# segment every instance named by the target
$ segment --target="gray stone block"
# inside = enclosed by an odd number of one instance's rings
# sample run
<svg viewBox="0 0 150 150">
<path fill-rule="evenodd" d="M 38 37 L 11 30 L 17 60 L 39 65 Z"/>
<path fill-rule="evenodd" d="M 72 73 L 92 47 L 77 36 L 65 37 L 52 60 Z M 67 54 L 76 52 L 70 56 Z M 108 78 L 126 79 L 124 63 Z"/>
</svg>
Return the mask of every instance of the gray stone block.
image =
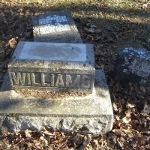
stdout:
<svg viewBox="0 0 150 150">
<path fill-rule="evenodd" d="M 32 17 L 33 23 L 33 27 L 34 41 L 43 42 L 48 42 L 65 43 L 82 43 L 82 41 L 80 35 L 76 26 L 73 20 L 70 12 L 57 12 L 53 13 L 47 14 L 42 14 L 38 16 L 34 16 Z"/>
<path fill-rule="evenodd" d="M 18 89 L 22 88 L 39 90 L 40 89 L 52 91 L 65 92 L 79 92 L 79 91 L 91 93 L 93 89 L 95 77 L 95 71 L 93 45 L 89 44 L 54 43 L 38 42 L 26 42 L 20 41 L 16 48 L 11 60 L 8 66 L 8 71 L 5 77 L 4 81 L 2 85 L 2 90 Z"/>
<path fill-rule="evenodd" d="M 113 112 L 111 103 L 110 96 L 104 73 L 100 70 L 96 70 L 96 75 L 95 86 L 92 93 L 87 95 L 78 96 L 74 96 L 69 95 L 62 98 L 61 95 L 56 98 L 50 98 L 46 99 L 35 97 L 25 97 L 13 90 L 9 91 L 0 91 L 0 130 L 3 131 L 9 130 L 8 131 L 14 132 L 26 129 L 40 130 L 44 127 L 51 128 L 55 130 L 72 131 L 86 133 L 100 134 L 109 132 L 112 128 L 113 124 Z"/>
<path fill-rule="evenodd" d="M 117 81 L 122 81 L 135 82 L 142 85 L 147 83 L 149 81 L 150 77 L 150 52 L 144 49 L 126 48 L 124 49 L 119 51 L 119 53 L 116 59 L 116 60 L 113 73 L 114 73 L 114 80 Z"/>
</svg>

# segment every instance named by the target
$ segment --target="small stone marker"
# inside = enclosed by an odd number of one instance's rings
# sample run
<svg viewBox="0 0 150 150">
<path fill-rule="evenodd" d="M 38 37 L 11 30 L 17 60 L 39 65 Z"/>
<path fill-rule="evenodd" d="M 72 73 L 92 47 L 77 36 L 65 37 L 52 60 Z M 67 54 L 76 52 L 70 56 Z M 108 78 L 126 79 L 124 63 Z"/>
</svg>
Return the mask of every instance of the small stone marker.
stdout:
<svg viewBox="0 0 150 150">
<path fill-rule="evenodd" d="M 46 89 L 50 91 L 60 91 L 71 92 L 69 91 L 76 92 L 81 91 L 91 93 L 93 89 L 95 78 L 94 56 L 93 47 L 91 44 L 79 44 L 57 43 L 33 42 L 19 42 L 10 62 L 8 65 L 8 77 L 7 82 L 11 81 L 9 86 L 9 82 L 8 84 L 3 84 L 5 85 L 1 87 L 5 89 L 11 88 L 9 89 L 25 88 L 30 89 L 28 88 L 37 89 Z"/>
<path fill-rule="evenodd" d="M 122 81 L 135 82 L 141 85 L 143 85 L 147 83 L 149 79 L 150 82 L 150 52 L 144 49 L 137 49 L 130 47 L 132 48 L 126 48 L 122 50 L 120 50 L 118 55 L 116 59 L 116 62 L 114 68 L 114 80 L 117 81 Z"/>
<path fill-rule="evenodd" d="M 80 35 L 75 24 L 73 20 L 70 12 L 57 12 L 53 13 L 47 14 L 42 14 L 38 16 L 34 16 L 32 17 L 33 23 L 33 29 L 34 37 L 34 41 L 40 42 L 49 42 L 66 43 L 82 43 L 82 41 L 80 37 Z"/>
</svg>

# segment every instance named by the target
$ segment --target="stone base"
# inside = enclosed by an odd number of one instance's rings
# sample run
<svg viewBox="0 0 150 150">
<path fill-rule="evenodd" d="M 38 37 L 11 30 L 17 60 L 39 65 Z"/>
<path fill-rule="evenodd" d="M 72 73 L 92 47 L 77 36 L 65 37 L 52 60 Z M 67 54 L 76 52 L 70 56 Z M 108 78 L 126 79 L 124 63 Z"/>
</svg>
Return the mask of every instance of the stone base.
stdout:
<svg viewBox="0 0 150 150">
<path fill-rule="evenodd" d="M 113 112 L 111 103 L 110 96 L 104 73 L 100 70 L 96 70 L 96 77 L 95 86 L 92 94 L 86 95 L 77 96 L 73 96 L 54 98 L 50 98 L 46 99 L 31 97 L 24 97 L 20 94 L 19 94 L 12 90 L 10 91 L 0 91 L 0 131 L 9 131 L 14 132 L 23 130 L 27 129 L 36 130 L 40 130 L 44 127 L 51 128 L 55 130 L 68 131 L 73 131 L 77 132 L 86 133 L 100 134 L 109 132 L 112 128 L 113 124 Z"/>
</svg>

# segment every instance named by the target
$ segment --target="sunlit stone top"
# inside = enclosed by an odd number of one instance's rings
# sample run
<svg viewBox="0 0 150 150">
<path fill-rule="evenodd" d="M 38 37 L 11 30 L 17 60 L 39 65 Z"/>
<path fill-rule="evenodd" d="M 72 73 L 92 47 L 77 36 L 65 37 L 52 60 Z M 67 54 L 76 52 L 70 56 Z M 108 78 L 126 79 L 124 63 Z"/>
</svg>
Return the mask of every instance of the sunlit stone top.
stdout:
<svg viewBox="0 0 150 150">
<path fill-rule="evenodd" d="M 19 57 L 19 59 L 28 59 L 45 60 L 53 60 L 70 61 L 79 61 L 81 62 L 86 61 L 86 45 L 82 44 L 75 44 L 57 43 L 46 43 L 40 42 L 42 43 L 36 42 L 29 42 L 24 44 L 20 54 Z"/>
</svg>

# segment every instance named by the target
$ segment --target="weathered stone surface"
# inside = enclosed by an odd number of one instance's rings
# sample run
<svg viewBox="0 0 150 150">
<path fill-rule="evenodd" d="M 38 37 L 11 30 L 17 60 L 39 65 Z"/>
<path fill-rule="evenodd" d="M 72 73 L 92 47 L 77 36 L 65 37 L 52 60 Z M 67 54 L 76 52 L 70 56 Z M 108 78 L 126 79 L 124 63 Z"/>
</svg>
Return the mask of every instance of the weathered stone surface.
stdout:
<svg viewBox="0 0 150 150">
<path fill-rule="evenodd" d="M 83 96 L 71 96 L 62 98 L 61 96 L 56 99 L 51 98 L 47 99 L 38 98 L 32 97 L 24 97 L 18 94 L 14 90 L 8 91 L 0 91 L 0 130 L 5 131 L 7 130 L 12 132 L 27 129 L 37 130 L 41 130 L 43 127 L 52 128 L 56 130 L 71 131 L 87 133 L 99 134 L 108 132 L 112 129 L 113 121 L 113 112 L 111 103 L 110 96 L 104 73 L 100 70 L 96 70 L 96 75 L 95 86 L 92 94 L 87 95 Z"/>
<path fill-rule="evenodd" d="M 55 91 L 64 91 L 69 92 L 67 91 L 79 92 L 77 91 L 87 92 L 91 93 L 93 89 L 95 77 L 94 57 L 93 46 L 90 44 L 78 44 L 56 43 L 34 42 L 26 42 L 20 41 L 12 57 L 11 61 L 8 65 L 8 71 L 5 77 L 2 87 L 3 90 L 18 89 L 16 88 L 37 89 L 35 90 L 41 89 Z"/>
<path fill-rule="evenodd" d="M 33 23 L 33 29 L 34 37 L 34 41 L 43 42 L 49 42 L 66 43 L 82 43 L 82 41 L 80 37 L 80 35 L 75 24 L 73 20 L 70 12 L 54 12 L 56 13 L 46 14 L 42 14 L 38 16 L 34 16 L 32 17 Z"/>
<path fill-rule="evenodd" d="M 149 80 L 150 76 L 150 52 L 146 50 L 142 49 L 128 48 L 124 48 L 126 49 L 121 50 L 118 55 L 116 59 L 116 62 L 114 68 L 114 80 L 117 81 L 121 81 L 136 82 L 142 85 L 142 84 L 146 84 Z"/>
</svg>

